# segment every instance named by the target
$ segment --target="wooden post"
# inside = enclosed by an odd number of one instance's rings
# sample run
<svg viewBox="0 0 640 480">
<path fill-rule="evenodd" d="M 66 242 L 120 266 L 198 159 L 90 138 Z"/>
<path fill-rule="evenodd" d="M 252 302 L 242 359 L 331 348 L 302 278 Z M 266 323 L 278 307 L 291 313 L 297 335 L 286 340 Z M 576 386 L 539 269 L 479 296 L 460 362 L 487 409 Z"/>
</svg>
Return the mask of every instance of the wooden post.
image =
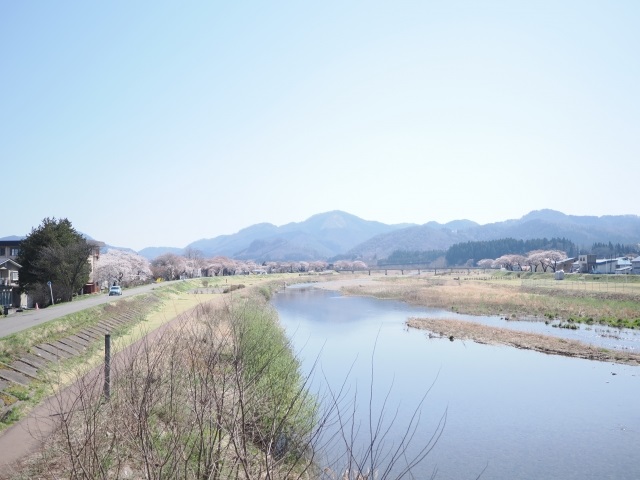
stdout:
<svg viewBox="0 0 640 480">
<path fill-rule="evenodd" d="M 104 396 L 107 401 L 110 400 L 110 362 L 111 358 L 110 351 L 110 334 L 105 334 L 105 355 L 104 378 Z"/>
</svg>

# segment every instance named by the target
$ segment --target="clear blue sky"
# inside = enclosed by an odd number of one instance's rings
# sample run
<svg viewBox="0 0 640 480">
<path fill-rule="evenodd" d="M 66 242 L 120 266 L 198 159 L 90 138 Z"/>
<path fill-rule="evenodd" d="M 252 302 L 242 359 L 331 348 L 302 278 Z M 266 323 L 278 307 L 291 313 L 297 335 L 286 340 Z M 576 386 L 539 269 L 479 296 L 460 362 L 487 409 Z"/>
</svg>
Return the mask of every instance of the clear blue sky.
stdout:
<svg viewBox="0 0 640 480">
<path fill-rule="evenodd" d="M 0 236 L 26 234 L 45 217 L 67 217 L 77 229 L 109 244 L 139 249 L 149 246 L 184 246 L 195 240 L 229 234 L 258 222 L 280 225 L 334 209 L 386 223 L 446 221 L 466 218 L 482 223 L 518 218 L 532 210 L 550 208 L 577 215 L 640 214 L 640 1 L 476 1 L 168 2 L 158 1 L 0 2 L 0 158 L 4 213 Z"/>
</svg>

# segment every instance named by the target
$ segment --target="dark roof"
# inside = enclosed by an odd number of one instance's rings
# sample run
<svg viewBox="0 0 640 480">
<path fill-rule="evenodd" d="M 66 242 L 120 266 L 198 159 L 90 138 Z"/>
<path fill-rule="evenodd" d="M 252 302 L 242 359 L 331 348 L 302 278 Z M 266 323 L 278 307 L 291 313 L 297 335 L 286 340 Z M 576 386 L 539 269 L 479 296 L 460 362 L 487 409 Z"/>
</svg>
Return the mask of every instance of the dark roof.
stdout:
<svg viewBox="0 0 640 480">
<path fill-rule="evenodd" d="M 15 246 L 19 246 L 23 238 L 16 237 L 16 239 L 14 240 L 7 240 L 5 236 L 5 239 L 0 239 L 0 246 L 8 247 Z"/>
</svg>

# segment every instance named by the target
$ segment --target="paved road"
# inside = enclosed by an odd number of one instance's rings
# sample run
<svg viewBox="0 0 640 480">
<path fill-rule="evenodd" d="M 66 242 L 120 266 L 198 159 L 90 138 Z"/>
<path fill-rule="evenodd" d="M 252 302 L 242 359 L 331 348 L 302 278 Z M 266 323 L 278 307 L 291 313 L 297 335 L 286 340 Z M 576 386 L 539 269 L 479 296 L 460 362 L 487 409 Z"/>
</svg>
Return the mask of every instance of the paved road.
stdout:
<svg viewBox="0 0 640 480">
<path fill-rule="evenodd" d="M 166 282 L 161 284 L 152 284 L 123 290 L 122 296 L 109 296 L 106 294 L 97 294 L 89 298 L 84 298 L 77 301 L 64 303 L 44 309 L 24 311 L 9 315 L 8 317 L 0 317 L 0 338 L 41 324 L 59 317 L 111 301 L 118 301 L 122 298 L 133 296 L 150 291 L 161 286 L 165 286 L 171 282 Z"/>
</svg>

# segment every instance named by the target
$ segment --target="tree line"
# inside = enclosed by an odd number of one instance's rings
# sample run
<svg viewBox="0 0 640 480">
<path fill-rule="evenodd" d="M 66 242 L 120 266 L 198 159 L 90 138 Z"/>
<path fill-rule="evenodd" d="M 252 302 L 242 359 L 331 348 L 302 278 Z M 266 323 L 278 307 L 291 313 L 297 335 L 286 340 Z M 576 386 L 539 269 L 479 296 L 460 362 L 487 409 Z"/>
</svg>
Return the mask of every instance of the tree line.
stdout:
<svg viewBox="0 0 640 480">
<path fill-rule="evenodd" d="M 593 244 L 589 253 L 594 254 L 601 258 L 625 256 L 631 254 L 640 255 L 640 244 L 626 244 L 618 243 L 614 244 L 611 242 L 606 243 L 602 242 L 597 242 Z"/>
<path fill-rule="evenodd" d="M 578 247 L 571 241 L 565 238 L 542 238 L 526 240 L 519 240 L 512 238 L 506 238 L 502 239 L 481 241 L 471 241 L 452 245 L 446 252 L 445 257 L 448 265 L 459 265 L 470 264 L 475 265 L 479 260 L 489 258 L 495 259 L 507 254 L 513 254 L 524 255 L 532 251 L 539 250 L 550 250 L 563 251 L 569 256 L 576 256 L 579 251 Z"/>
<path fill-rule="evenodd" d="M 428 264 L 435 261 L 445 255 L 446 251 L 442 250 L 412 251 L 396 250 L 386 259 L 381 259 L 378 263 L 379 266 L 391 265 Z"/>
</svg>

